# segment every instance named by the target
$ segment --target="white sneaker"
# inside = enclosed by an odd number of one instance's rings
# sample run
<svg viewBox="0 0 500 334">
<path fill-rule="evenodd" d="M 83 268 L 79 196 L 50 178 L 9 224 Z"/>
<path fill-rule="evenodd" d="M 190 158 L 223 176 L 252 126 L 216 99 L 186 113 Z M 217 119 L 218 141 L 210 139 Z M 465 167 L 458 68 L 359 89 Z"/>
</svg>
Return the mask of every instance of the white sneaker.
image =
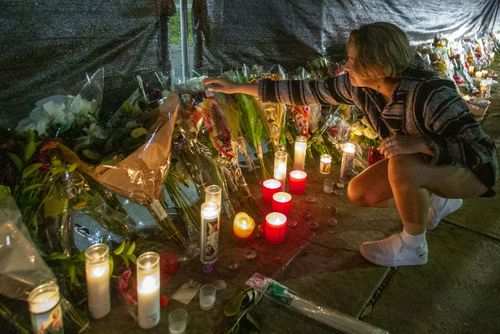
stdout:
<svg viewBox="0 0 500 334">
<path fill-rule="evenodd" d="M 427 230 L 432 230 L 437 227 L 437 226 L 442 219 L 457 210 L 461 207 L 463 203 L 463 199 L 449 199 L 438 196 L 432 193 L 430 199 L 430 204 L 427 215 Z"/>
<path fill-rule="evenodd" d="M 427 263 L 428 257 L 428 252 L 427 243 L 425 240 L 416 248 L 412 248 L 403 242 L 400 233 L 392 235 L 385 239 L 376 241 L 366 242 L 360 245 L 360 252 L 363 257 L 373 263 L 382 266 L 394 267 L 397 266 L 420 265 Z"/>
</svg>

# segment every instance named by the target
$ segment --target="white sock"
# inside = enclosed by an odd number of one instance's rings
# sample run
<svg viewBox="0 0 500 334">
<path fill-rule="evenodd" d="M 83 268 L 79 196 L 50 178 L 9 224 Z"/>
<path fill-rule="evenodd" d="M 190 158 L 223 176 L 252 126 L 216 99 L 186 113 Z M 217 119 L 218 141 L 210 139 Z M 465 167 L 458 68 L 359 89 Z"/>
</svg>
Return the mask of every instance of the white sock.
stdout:
<svg viewBox="0 0 500 334">
<path fill-rule="evenodd" d="M 426 243 L 426 232 L 424 231 L 423 233 L 416 235 L 412 235 L 408 233 L 403 229 L 403 230 L 400 235 L 404 243 L 414 249 L 419 248 L 422 244 Z"/>
</svg>

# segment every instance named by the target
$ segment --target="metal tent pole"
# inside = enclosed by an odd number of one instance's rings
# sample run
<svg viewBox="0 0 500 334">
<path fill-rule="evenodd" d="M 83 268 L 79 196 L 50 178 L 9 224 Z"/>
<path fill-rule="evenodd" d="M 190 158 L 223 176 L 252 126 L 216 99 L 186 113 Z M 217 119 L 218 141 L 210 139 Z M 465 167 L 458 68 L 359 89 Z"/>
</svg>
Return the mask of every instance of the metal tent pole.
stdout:
<svg viewBox="0 0 500 334">
<path fill-rule="evenodd" d="M 180 38 L 181 42 L 181 79 L 183 83 L 184 81 L 190 77 L 189 70 L 188 44 L 188 11 L 187 0 L 179 0 L 180 8 L 180 30 L 181 34 Z"/>
</svg>

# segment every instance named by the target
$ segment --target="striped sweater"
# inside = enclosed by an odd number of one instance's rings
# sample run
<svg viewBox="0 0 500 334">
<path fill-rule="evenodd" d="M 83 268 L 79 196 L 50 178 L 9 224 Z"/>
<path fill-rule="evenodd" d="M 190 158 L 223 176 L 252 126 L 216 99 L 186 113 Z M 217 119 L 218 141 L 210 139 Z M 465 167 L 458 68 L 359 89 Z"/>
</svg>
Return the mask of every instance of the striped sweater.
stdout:
<svg viewBox="0 0 500 334">
<path fill-rule="evenodd" d="M 382 138 L 395 134 L 404 135 L 419 135 L 423 137 L 428 147 L 433 151 L 434 155 L 428 162 L 434 165 L 450 165 L 470 168 L 474 173 L 490 190 L 482 196 L 493 196 L 498 166 L 495 144 L 484 132 L 469 110 L 466 104 L 457 92 L 453 82 L 439 78 L 435 73 L 411 66 L 404 74 L 401 82 L 394 92 L 392 101 L 387 105 L 381 94 L 369 88 L 355 87 L 350 85 L 348 74 L 322 80 L 298 80 L 282 81 L 262 80 L 259 84 L 259 97 L 264 101 L 278 102 L 291 105 L 322 105 L 343 103 L 357 106 L 363 112 L 365 117 Z"/>
</svg>

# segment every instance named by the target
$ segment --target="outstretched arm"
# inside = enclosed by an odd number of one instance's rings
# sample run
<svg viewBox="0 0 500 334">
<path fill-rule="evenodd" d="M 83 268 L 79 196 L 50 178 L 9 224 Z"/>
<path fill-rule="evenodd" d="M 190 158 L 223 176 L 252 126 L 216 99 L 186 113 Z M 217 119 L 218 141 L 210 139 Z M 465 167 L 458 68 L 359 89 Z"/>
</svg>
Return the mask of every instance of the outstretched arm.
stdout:
<svg viewBox="0 0 500 334">
<path fill-rule="evenodd" d="M 222 93 L 229 94 L 234 94 L 238 93 L 245 94 L 257 97 L 258 95 L 258 83 L 233 83 L 227 80 L 218 78 L 208 78 L 203 81 L 203 83 L 209 91 Z"/>
</svg>

